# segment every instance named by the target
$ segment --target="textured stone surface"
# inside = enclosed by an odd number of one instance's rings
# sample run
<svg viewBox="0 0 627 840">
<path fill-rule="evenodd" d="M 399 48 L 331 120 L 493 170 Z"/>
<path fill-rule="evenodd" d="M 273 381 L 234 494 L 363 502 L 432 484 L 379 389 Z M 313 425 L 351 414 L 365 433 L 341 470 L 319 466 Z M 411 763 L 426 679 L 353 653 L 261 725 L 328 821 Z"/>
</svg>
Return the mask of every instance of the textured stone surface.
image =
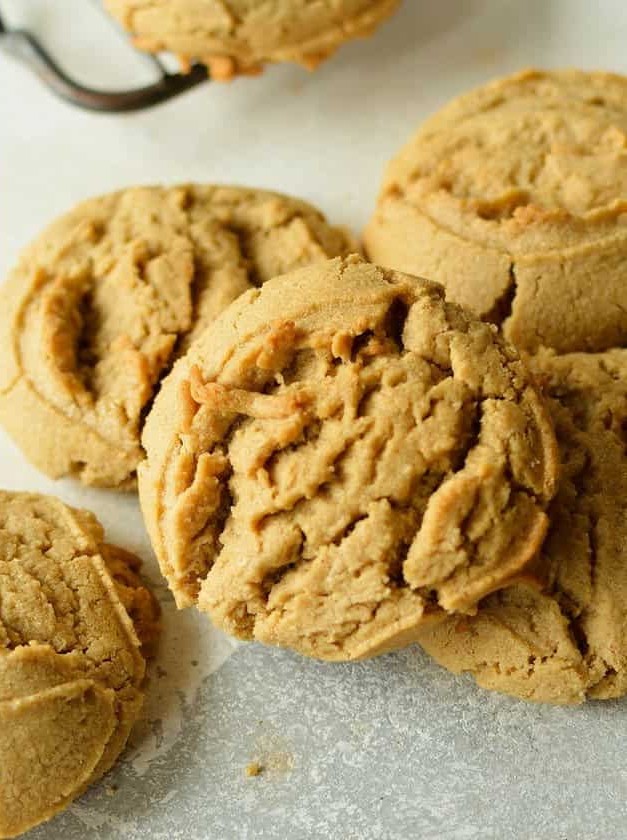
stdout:
<svg viewBox="0 0 627 840">
<path fill-rule="evenodd" d="M 98 788 L 54 824 L 57 834 L 35 831 L 32 840 L 49 840 L 53 837 L 140 840 L 148 835 L 155 840 L 184 840 L 210 837 L 219 840 L 408 840 L 502 840 L 504 836 L 525 840 L 604 840 L 621 837 L 627 818 L 627 780 L 621 771 L 627 742 L 624 726 L 624 703 L 589 704 L 576 712 L 527 704 L 477 690 L 468 679 L 453 679 L 414 648 L 363 663 L 338 666 L 304 660 L 295 655 L 253 645 L 240 648 L 203 686 L 194 705 L 188 709 L 184 730 L 178 743 L 139 779 L 128 764 L 108 779 L 121 787 L 113 797 Z M 253 760 L 270 768 L 257 777 L 246 777 L 245 768 Z"/>
</svg>

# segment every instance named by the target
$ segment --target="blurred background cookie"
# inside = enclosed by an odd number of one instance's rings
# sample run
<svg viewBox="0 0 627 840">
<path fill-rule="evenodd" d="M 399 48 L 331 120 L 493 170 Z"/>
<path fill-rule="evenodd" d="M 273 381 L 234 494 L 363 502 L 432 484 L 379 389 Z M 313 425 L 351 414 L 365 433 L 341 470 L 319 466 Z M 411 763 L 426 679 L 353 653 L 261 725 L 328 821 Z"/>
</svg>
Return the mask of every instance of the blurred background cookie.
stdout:
<svg viewBox="0 0 627 840">
<path fill-rule="evenodd" d="M 140 431 L 143 415 L 164 373 L 197 333 L 238 295 L 283 271 L 351 251 L 348 234 L 328 225 L 321 214 L 305 202 L 267 192 L 228 187 L 184 186 L 130 189 L 86 201 L 52 224 L 22 255 L 20 261 L 0 290 L 0 421 L 34 465 L 53 478 L 72 473 L 88 484 L 122 488 L 134 486 L 136 466 L 141 456 Z"/>
<path fill-rule="evenodd" d="M 261 290 L 246 293 L 203 333 L 165 381 L 148 418 L 143 437 L 148 459 L 140 467 L 140 500 L 153 545 L 179 606 L 198 603 L 219 627 L 239 637 L 282 645 L 321 659 L 345 660 L 371 656 L 413 641 L 418 627 L 449 612 L 471 612 L 478 599 L 522 574 L 541 543 L 548 523 L 544 510 L 556 484 L 556 443 L 545 409 L 517 353 L 489 326 L 443 300 L 443 288 L 427 281 L 383 270 L 354 256 L 316 265 L 269 281 Z"/>
<path fill-rule="evenodd" d="M 206 63 L 213 79 L 229 79 L 238 74 L 253 74 L 261 71 L 266 62 L 295 62 L 313 69 L 344 43 L 354 38 L 367 36 L 399 6 L 400 0 L 341 0 L 331 3 L 302 0 L 231 0 L 227 3 L 216 0 L 161 0 L 147 4 L 141 0 L 106 0 L 106 8 L 133 34 L 135 46 L 153 52 L 167 50 L 177 54 L 184 65 L 194 61 Z"/>
<path fill-rule="evenodd" d="M 558 703 L 579 703 L 587 698 L 608 699 L 627 693 L 627 515 L 624 503 L 627 496 L 627 350 L 620 349 L 600 354 L 568 354 L 561 357 L 543 353 L 532 360 L 532 367 L 550 398 L 550 409 L 556 428 L 563 466 L 559 490 L 549 509 L 551 527 L 542 551 L 542 565 L 548 573 L 546 592 L 520 584 L 490 596 L 481 604 L 477 617 L 452 620 L 424 631 L 420 642 L 436 660 L 455 672 L 470 671 L 480 685 L 530 700 Z"/>
<path fill-rule="evenodd" d="M 458 98 L 425 122 L 421 129 L 388 166 L 376 211 L 364 235 L 369 258 L 389 267 L 424 275 L 443 283 L 450 299 L 467 306 L 483 318 L 502 325 L 506 336 L 519 346 L 533 351 L 542 344 L 562 351 L 584 350 L 598 351 L 626 344 L 627 335 L 627 78 L 603 73 L 528 71 L 494 82 Z"/>
<path fill-rule="evenodd" d="M 71 509 L 55 498 L 33 494 L 0 491 L 0 837 L 13 836 L 53 816 L 108 770 L 120 754 L 142 706 L 145 661 L 140 649 L 141 640 L 154 646 L 158 633 L 158 606 L 137 575 L 138 561 L 104 545 L 102 528 L 91 513 Z M 124 581 L 122 598 L 106 561 L 114 556 L 114 576 Z M 133 622 L 123 604 L 124 598 L 130 604 Z"/>
</svg>

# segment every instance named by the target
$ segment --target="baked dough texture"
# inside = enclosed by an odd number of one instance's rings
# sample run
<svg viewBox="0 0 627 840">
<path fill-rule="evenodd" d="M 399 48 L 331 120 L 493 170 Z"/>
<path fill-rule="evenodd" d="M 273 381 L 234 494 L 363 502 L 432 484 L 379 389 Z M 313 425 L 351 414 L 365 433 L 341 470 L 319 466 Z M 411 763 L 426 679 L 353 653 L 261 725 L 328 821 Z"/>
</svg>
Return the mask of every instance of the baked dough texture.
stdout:
<svg viewBox="0 0 627 840">
<path fill-rule="evenodd" d="M 53 816 L 108 770 L 121 752 L 142 705 L 145 664 L 140 644 L 154 645 L 158 628 L 156 604 L 137 576 L 137 559 L 124 569 L 126 555 L 104 543 L 102 528 L 91 513 L 71 509 L 53 497 L 0 491 L 0 837 L 12 837 Z M 122 602 L 126 597 L 142 634 L 141 640 Z"/>
<path fill-rule="evenodd" d="M 365 233 L 366 251 L 372 260 L 400 270 L 423 274 L 446 285 L 448 298 L 472 309 L 478 316 L 503 326 L 505 336 L 519 347 L 535 352 L 542 344 L 562 352 L 607 350 L 627 343 L 627 78 L 603 73 L 528 71 L 494 82 L 458 98 L 430 119 L 388 166 L 376 211 Z"/>
<path fill-rule="evenodd" d="M 121 488 L 134 487 L 136 466 L 142 454 L 139 439 L 143 415 L 170 363 L 201 330 L 238 295 L 274 275 L 308 263 L 346 253 L 352 248 L 345 233 L 326 224 L 322 215 L 307 203 L 272 193 L 231 187 L 183 186 L 130 189 L 86 201 L 52 224 L 26 251 L 0 292 L 0 421 L 34 465 L 52 477 L 74 474 L 87 484 Z"/>
<path fill-rule="evenodd" d="M 479 685 L 529 700 L 563 704 L 583 702 L 586 698 L 609 699 L 627 694 L 627 481 L 627 350 L 619 349 L 600 354 L 568 354 L 559 358 L 543 352 L 531 364 L 550 397 L 550 409 L 557 431 L 563 465 L 558 493 L 550 508 L 551 528 L 542 550 L 541 565 L 547 573 L 545 592 L 519 584 L 486 598 L 475 618 L 451 619 L 437 627 L 426 629 L 420 640 L 429 653 L 453 672 L 471 671 Z"/>
<path fill-rule="evenodd" d="M 184 66 L 195 60 L 207 64 L 213 79 L 227 80 L 238 74 L 256 74 L 269 62 L 295 62 L 312 70 L 344 43 L 355 38 L 368 36 L 398 8 L 400 0 L 295 0 L 159 0 L 147 3 L 143 0 L 106 0 L 106 7 L 134 37 L 135 46 L 153 52 L 168 50 L 178 55 Z"/>
<path fill-rule="evenodd" d="M 284 646 L 321 659 L 344 660 L 370 656 L 411 642 L 420 626 L 449 612 L 470 612 L 481 597 L 523 574 L 547 531 L 546 507 L 556 484 L 556 441 L 545 409 L 516 351 L 497 335 L 497 330 L 443 300 L 443 289 L 434 283 L 378 268 L 355 256 L 328 261 L 269 281 L 261 290 L 248 291 L 205 331 L 165 381 L 147 421 L 143 438 L 148 460 L 140 466 L 140 499 L 153 544 L 179 607 L 197 603 L 221 629 L 240 637 Z"/>
</svg>

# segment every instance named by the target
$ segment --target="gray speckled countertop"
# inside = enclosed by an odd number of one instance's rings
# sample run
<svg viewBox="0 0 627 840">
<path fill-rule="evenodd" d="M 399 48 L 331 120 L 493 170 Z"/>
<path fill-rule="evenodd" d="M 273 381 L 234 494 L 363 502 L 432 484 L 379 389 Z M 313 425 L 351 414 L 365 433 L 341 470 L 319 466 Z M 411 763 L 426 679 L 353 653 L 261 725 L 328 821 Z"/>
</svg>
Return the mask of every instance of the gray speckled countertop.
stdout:
<svg viewBox="0 0 627 840">
<path fill-rule="evenodd" d="M 252 645 L 240 647 L 201 687 L 195 702 L 188 710 L 179 738 L 166 755 L 151 762 L 149 774 L 138 776 L 128 761 L 53 825 L 33 832 L 33 839 L 83 840 L 92 828 L 97 838 L 232 838 L 362 840 L 485 840 L 489 838 L 550 838 L 554 840 L 614 840 L 627 836 L 627 738 L 624 703 L 598 703 L 574 710 L 536 707 L 479 691 L 465 679 L 452 679 L 414 649 L 356 665 L 338 666 L 307 661 L 293 655 Z M 244 767 L 255 760 L 269 768 L 261 776 L 247 778 Z"/>
<path fill-rule="evenodd" d="M 292 840 L 620 840 L 627 837 L 627 702 L 595 703 L 576 709 L 536 707 L 480 691 L 467 679 L 452 678 L 413 649 L 365 663 L 337 666 L 308 661 L 283 651 L 231 644 L 193 611 L 177 614 L 160 580 L 133 497 L 82 489 L 72 482 L 51 483 L 35 472 L 0 431 L 0 485 L 56 493 L 69 502 L 92 508 L 106 525 L 110 539 L 140 553 L 164 603 L 165 635 L 152 675 L 144 717 L 120 766 L 62 815 L 29 835 L 33 840 L 178 840 Z M 119 118 L 84 114 L 52 99 L 23 69 L 1 54 L 0 139 L 0 278 L 23 246 L 45 223 L 83 197 L 134 183 L 194 180 L 239 183 L 292 192 L 319 204 L 332 219 L 359 230 L 371 213 L 383 165 L 423 117 L 454 94 L 494 76 L 528 65 L 598 67 L 627 72 L 627 4 L 620 0 L 580 0 L 405 0 L 402 11 L 373 40 L 348 46 L 312 77 L 297 68 L 276 67 L 257 79 L 205 86 L 157 110 Z M 3 0 L 2 10 L 12 22 L 29 24 L 45 37 L 67 67 L 93 83 L 124 84 L 146 78 L 146 66 L 118 42 L 91 0 Z M 265 765 L 263 774 L 249 778 L 244 771 L 252 761 Z"/>
</svg>

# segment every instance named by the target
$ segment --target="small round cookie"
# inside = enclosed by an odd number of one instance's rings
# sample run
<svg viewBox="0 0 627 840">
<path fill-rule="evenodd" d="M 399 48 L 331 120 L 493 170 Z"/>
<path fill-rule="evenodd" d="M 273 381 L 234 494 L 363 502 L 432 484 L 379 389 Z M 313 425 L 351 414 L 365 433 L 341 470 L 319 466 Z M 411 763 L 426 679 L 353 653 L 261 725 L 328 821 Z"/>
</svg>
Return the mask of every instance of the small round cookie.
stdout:
<svg viewBox="0 0 627 840">
<path fill-rule="evenodd" d="M 137 576 L 137 561 L 134 557 L 129 568 L 123 568 L 131 557 L 104 544 L 102 528 L 91 513 L 71 509 L 55 498 L 38 495 L 0 491 L 0 837 L 12 837 L 53 816 L 108 770 L 121 752 L 142 705 L 145 662 L 139 648 L 142 642 L 155 645 L 158 607 Z M 120 595 L 120 590 L 132 606 L 142 637 L 140 641 Z"/>
<path fill-rule="evenodd" d="M 528 700 L 564 704 L 581 702 L 587 698 L 611 699 L 627 693 L 627 455 L 627 350 L 620 349 L 598 354 L 568 354 L 559 358 L 542 352 L 531 364 L 550 397 L 550 410 L 555 423 L 563 464 L 560 488 L 549 510 L 551 527 L 542 551 L 542 565 L 549 571 L 545 592 L 521 584 L 487 597 L 475 618 L 451 619 L 437 627 L 426 628 L 419 641 L 436 660 L 454 672 L 470 671 L 480 685 Z"/>
<path fill-rule="evenodd" d="M 492 83 L 456 99 L 428 121 L 388 167 L 376 211 L 364 235 L 369 258 L 396 269 L 424 274 L 444 284 L 450 299 L 468 307 L 484 319 L 502 325 L 507 338 L 520 347 L 534 352 L 541 344 L 565 352 L 580 350 L 601 351 L 627 343 L 627 144 L 627 78 L 603 73 L 527 71 Z"/>
<path fill-rule="evenodd" d="M 368 36 L 397 9 L 401 0 L 338 0 L 332 3 L 311 2 L 307 0 L 232 0 L 227 4 L 219 0 L 206 0 L 203 4 L 193 0 L 161 0 L 147 4 L 141 0 L 106 0 L 106 7 L 134 37 L 134 43 L 138 48 L 154 52 L 168 50 L 178 55 L 184 67 L 195 61 L 200 61 L 208 66 L 212 80 L 228 80 L 239 74 L 258 74 L 266 62 L 295 62 L 312 70 L 344 43 L 355 38 Z"/>
<path fill-rule="evenodd" d="M 544 510 L 556 484 L 556 442 L 545 409 L 517 353 L 488 326 L 443 299 L 443 288 L 427 281 L 383 270 L 355 256 L 312 266 L 272 280 L 261 289 L 246 293 L 206 330 L 165 381 L 146 423 L 143 439 L 148 458 L 140 467 L 140 499 L 154 547 L 179 606 L 197 603 L 219 627 L 239 637 L 285 646 L 318 658 L 340 661 L 370 656 L 411 642 L 419 626 L 450 612 L 471 612 L 479 598 L 524 574 L 548 527 Z"/>
<path fill-rule="evenodd" d="M 211 186 L 183 186 L 168 188 L 134 188 L 86 201 L 51 225 L 26 251 L 0 292 L 0 421 L 34 465 L 53 478 L 72 473 L 88 484 L 121 488 L 134 486 L 136 466 L 142 455 L 139 438 L 143 417 L 162 376 L 197 333 L 242 292 L 283 271 L 349 252 L 351 247 L 346 234 L 327 225 L 321 214 L 305 202 L 263 191 Z"/>
</svg>

